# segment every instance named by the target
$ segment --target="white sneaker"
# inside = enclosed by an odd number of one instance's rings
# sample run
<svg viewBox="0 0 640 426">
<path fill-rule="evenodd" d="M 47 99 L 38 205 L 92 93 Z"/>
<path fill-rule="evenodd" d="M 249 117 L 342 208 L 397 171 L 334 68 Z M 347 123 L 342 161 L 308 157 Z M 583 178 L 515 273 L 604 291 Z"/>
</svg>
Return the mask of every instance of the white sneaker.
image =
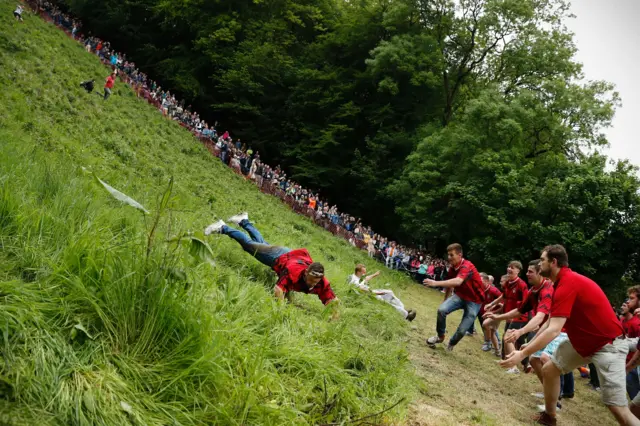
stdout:
<svg viewBox="0 0 640 426">
<path fill-rule="evenodd" d="M 543 404 L 539 405 L 537 405 L 537 408 L 539 412 L 545 412 L 546 410 L 546 406 Z M 558 402 L 556 406 L 556 410 L 559 411 L 563 410 L 562 409 L 562 407 L 560 403 Z"/>
<path fill-rule="evenodd" d="M 537 393 L 531 393 L 531 396 L 533 396 L 539 399 L 544 399 L 544 394 L 539 392 Z"/>
<path fill-rule="evenodd" d="M 491 350 L 492 348 L 492 347 L 491 343 L 485 342 L 482 346 L 481 350 L 486 352 Z"/>
<path fill-rule="evenodd" d="M 220 233 L 222 228 L 222 227 L 226 225 L 224 221 L 220 220 L 205 228 L 204 233 L 205 235 L 209 235 L 213 233 Z"/>
<path fill-rule="evenodd" d="M 512 367 L 506 371 L 506 373 L 511 374 L 520 374 L 520 370 L 516 367 Z"/>
<path fill-rule="evenodd" d="M 437 344 L 442 343 L 444 340 L 444 336 L 442 339 L 438 336 L 433 336 L 426 340 L 427 345 L 431 347 L 435 347 L 436 345 Z"/>
<path fill-rule="evenodd" d="M 237 225 L 238 225 L 244 220 L 248 220 L 248 213 L 246 212 L 244 212 L 233 216 L 228 219 L 228 221 Z"/>
</svg>

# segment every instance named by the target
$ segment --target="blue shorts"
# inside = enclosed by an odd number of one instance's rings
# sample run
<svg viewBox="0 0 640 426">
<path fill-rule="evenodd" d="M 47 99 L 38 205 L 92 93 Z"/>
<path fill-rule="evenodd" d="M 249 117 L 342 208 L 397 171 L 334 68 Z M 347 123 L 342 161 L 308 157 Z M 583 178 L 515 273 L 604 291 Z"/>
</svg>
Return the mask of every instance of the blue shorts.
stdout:
<svg viewBox="0 0 640 426">
<path fill-rule="evenodd" d="M 544 353 L 551 357 L 562 342 L 568 339 L 567 333 L 562 332 L 543 349 L 535 353 L 530 357 L 536 358 L 540 358 L 542 355 Z"/>
</svg>

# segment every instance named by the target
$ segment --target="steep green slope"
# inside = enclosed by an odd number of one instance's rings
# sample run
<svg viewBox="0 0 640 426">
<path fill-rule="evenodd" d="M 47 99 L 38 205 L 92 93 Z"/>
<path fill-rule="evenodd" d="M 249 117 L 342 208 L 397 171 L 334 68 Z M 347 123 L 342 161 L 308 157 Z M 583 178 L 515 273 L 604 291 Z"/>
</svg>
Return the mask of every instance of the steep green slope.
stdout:
<svg viewBox="0 0 640 426">
<path fill-rule="evenodd" d="M 209 154 L 192 136 L 139 99 L 120 82 L 107 102 L 78 88 L 79 81 L 90 77 L 101 83 L 108 72 L 97 59 L 54 27 L 29 14 L 22 25 L 11 17 L 15 2 L 0 0 L 0 195 L 0 326 L 2 330 L 0 376 L 0 420 L 16 424 L 309 424 L 339 422 L 371 415 L 412 394 L 415 382 L 405 350 L 407 325 L 389 306 L 349 291 L 344 280 L 364 255 L 295 214 L 236 175 Z M 275 276 L 224 236 L 208 237 L 215 265 L 189 255 L 189 247 L 166 240 L 188 232 L 200 232 L 208 223 L 246 209 L 269 241 L 291 247 L 307 247 L 316 260 L 324 262 L 342 303 L 340 320 L 333 321 L 315 296 L 297 295 L 293 305 L 278 304 L 271 296 Z M 113 199 L 92 177 L 91 172 L 143 204 L 151 213 L 146 215 Z M 376 423 L 404 417 L 406 402 L 374 419 Z M 409 284 L 404 278 L 390 274 L 382 277 L 392 288 Z M 174 184 L 167 208 L 162 210 L 162 198 L 173 176 Z"/>
</svg>

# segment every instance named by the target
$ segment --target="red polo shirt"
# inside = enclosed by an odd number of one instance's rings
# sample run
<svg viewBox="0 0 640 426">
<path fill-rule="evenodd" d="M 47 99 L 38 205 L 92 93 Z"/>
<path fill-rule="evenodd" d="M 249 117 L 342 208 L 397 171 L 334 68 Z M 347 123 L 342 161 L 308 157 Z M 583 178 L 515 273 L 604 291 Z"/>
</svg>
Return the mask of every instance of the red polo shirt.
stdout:
<svg viewBox="0 0 640 426">
<path fill-rule="evenodd" d="M 640 319 L 634 315 L 629 319 L 623 318 L 621 322 L 622 327 L 626 336 L 630 338 L 640 337 Z M 633 356 L 633 352 L 629 352 L 626 359 L 627 363 Z"/>
<path fill-rule="evenodd" d="M 329 282 L 325 277 L 313 288 L 309 289 L 304 279 L 304 272 L 313 261 L 306 249 L 297 249 L 278 257 L 273 267 L 279 278 L 276 284 L 283 292 L 293 291 L 317 295 L 322 302 L 325 305 L 336 297 L 330 286 Z"/>
<path fill-rule="evenodd" d="M 492 285 L 489 286 L 489 287 L 485 289 L 484 296 L 483 304 L 480 311 L 480 316 L 484 315 L 485 311 L 484 308 L 485 305 L 491 303 L 502 295 L 502 292 L 496 287 Z"/>
<path fill-rule="evenodd" d="M 573 347 L 582 357 L 588 358 L 605 346 L 624 333 L 622 326 L 604 292 L 594 281 L 563 266 L 556 279 L 555 288 L 552 304 L 551 317 L 561 317 L 566 318 L 565 329 Z"/>
<path fill-rule="evenodd" d="M 515 280 L 507 282 L 504 287 L 504 313 L 507 313 L 514 309 L 519 309 L 527 298 L 529 293 L 527 284 L 523 280 L 518 277 Z M 520 316 L 510 321 L 512 322 L 528 322 L 529 319 L 528 310 Z"/>
<path fill-rule="evenodd" d="M 533 288 L 529 291 L 527 299 L 524 302 L 518 309 L 519 312 L 524 313 L 533 312 L 534 315 L 540 312 L 544 313 L 545 317 L 543 323 L 546 321 L 551 311 L 552 302 L 554 291 L 553 285 L 551 281 L 547 279 L 544 279 L 542 285 L 537 289 Z"/>
<path fill-rule="evenodd" d="M 476 268 L 470 261 L 463 259 L 457 268 L 450 267 L 448 273 L 448 279 L 457 278 L 463 278 L 463 283 L 459 286 L 455 288 L 454 293 L 463 300 L 480 304 L 482 304 L 484 300 L 484 289 L 482 280 Z"/>
<path fill-rule="evenodd" d="M 110 89 L 114 87 L 115 80 L 114 79 L 111 75 L 106 78 L 105 88 L 109 88 Z"/>
</svg>

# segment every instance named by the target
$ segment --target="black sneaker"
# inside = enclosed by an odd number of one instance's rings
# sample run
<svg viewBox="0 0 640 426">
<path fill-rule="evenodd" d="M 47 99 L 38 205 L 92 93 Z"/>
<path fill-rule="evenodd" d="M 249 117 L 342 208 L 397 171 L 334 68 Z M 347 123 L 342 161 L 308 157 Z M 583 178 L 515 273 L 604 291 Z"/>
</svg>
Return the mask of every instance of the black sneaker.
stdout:
<svg viewBox="0 0 640 426">
<path fill-rule="evenodd" d="M 412 310 L 409 310 L 407 315 L 406 320 L 410 322 L 414 320 L 416 316 L 416 312 Z"/>
</svg>

